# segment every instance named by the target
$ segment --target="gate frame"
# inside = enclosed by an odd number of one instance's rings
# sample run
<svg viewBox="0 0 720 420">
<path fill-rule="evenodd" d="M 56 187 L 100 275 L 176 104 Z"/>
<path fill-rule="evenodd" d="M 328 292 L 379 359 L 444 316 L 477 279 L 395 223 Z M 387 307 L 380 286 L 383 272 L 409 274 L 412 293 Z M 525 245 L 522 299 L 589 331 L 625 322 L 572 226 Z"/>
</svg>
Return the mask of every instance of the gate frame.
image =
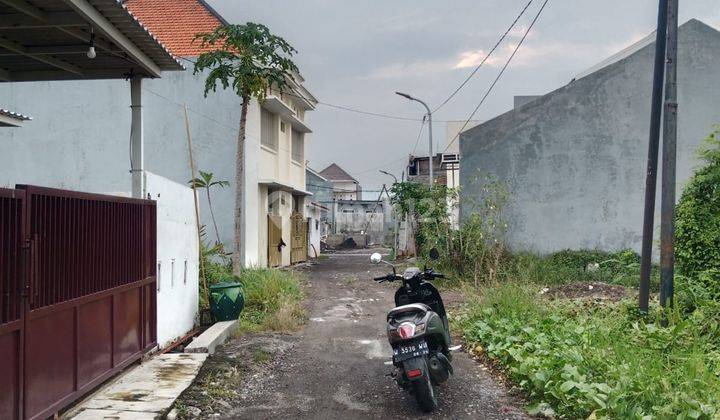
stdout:
<svg viewBox="0 0 720 420">
<path fill-rule="evenodd" d="M 18 319 L 0 325 L 0 336 L 11 334 L 17 331 L 18 336 L 17 355 L 18 364 L 16 373 L 17 389 L 15 414 L 20 418 L 24 418 L 24 396 L 25 340 L 25 330 L 28 289 L 29 243 L 27 239 L 28 223 L 25 216 L 27 208 L 27 195 L 25 190 L 0 188 L 0 197 L 20 200 L 20 212 L 19 217 L 21 221 L 18 242 L 13 245 L 17 250 L 18 268 L 16 274 L 15 285 L 19 288 L 18 301 Z"/>
<path fill-rule="evenodd" d="M 157 346 L 157 299 L 156 288 L 157 216 L 156 203 L 153 201 L 24 185 L 19 185 L 14 189 L 0 189 L 0 197 L 20 200 L 18 242 L 9 246 L 17 249 L 15 261 L 18 266 L 15 278 L 10 280 L 20 291 L 10 299 L 17 299 L 19 319 L 0 325 L 0 336 L 18 333 L 17 356 L 17 394 L 15 415 L 22 419 L 28 418 L 39 419 L 53 415 L 135 362 Z M 38 274 L 38 242 L 32 239 L 32 199 L 35 195 L 67 199 L 143 205 L 138 210 L 145 221 L 146 212 L 150 211 L 149 222 L 138 226 L 136 232 L 145 248 L 140 255 L 141 279 L 107 289 L 32 309 L 32 296 L 41 285 L 34 279 Z M 27 388 L 28 368 L 28 329 L 31 321 L 72 309 L 71 334 L 72 392 L 63 395 L 49 406 L 36 408 L 37 412 L 30 417 L 30 411 Z M 110 335 L 109 368 L 81 385 L 80 309 L 83 305 L 109 298 L 109 321 Z M 138 350 L 119 361 L 116 346 L 118 336 L 116 321 L 120 309 L 117 300 L 119 295 L 134 289 L 138 289 L 138 319 L 131 322 L 138 328 Z M 126 214 L 127 220 L 133 220 L 131 216 Z M 127 257 L 119 258 L 123 261 L 129 261 Z M 131 240 L 128 246 L 134 246 Z M 84 277 L 92 277 L 89 273 Z"/>
</svg>

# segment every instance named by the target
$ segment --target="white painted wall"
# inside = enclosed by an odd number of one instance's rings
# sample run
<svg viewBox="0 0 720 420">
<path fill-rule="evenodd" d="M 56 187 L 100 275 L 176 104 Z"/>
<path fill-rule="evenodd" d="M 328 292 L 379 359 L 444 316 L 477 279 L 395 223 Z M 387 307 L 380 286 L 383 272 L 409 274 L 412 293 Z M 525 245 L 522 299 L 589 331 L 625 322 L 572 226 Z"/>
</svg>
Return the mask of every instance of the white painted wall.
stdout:
<svg viewBox="0 0 720 420">
<path fill-rule="evenodd" d="M 308 257 L 313 258 L 320 254 L 320 243 L 323 232 L 323 226 L 325 222 L 321 221 L 323 209 L 320 207 L 309 202 L 306 206 L 306 214 L 309 220 L 308 233 Z"/>
<path fill-rule="evenodd" d="M 159 348 L 162 348 L 193 329 L 198 314 L 199 274 L 199 253 L 194 208 L 193 191 L 187 187 L 152 173 L 146 173 L 147 190 L 153 200 L 157 200 L 157 261 L 158 267 L 157 282 L 157 332 Z"/>
<path fill-rule="evenodd" d="M 358 200 L 359 198 L 357 192 L 358 185 L 354 182 L 350 181 L 333 181 L 333 186 L 334 198 L 340 200 Z"/>
</svg>

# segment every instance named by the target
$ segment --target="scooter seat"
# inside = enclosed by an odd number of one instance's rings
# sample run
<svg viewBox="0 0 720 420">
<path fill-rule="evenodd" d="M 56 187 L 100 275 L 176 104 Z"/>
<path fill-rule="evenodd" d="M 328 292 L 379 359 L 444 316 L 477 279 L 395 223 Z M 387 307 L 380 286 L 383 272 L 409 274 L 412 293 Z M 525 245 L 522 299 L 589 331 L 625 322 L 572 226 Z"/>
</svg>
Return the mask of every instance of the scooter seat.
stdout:
<svg viewBox="0 0 720 420">
<path fill-rule="evenodd" d="M 432 309 L 427 305 L 420 303 L 409 304 L 400 306 L 393 309 L 388 313 L 388 319 L 397 317 L 397 316 L 405 313 L 414 312 L 418 312 L 427 313 Z"/>
</svg>

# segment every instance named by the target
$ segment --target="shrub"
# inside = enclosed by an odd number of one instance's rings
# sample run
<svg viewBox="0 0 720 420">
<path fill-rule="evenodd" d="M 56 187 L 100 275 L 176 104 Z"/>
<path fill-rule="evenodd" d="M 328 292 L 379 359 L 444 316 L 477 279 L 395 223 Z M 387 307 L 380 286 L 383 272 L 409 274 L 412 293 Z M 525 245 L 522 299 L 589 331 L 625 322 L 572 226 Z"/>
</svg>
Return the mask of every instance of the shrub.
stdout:
<svg viewBox="0 0 720 420">
<path fill-rule="evenodd" d="M 685 188 L 677 207 L 676 230 L 676 259 L 679 270 L 684 276 L 695 277 L 708 270 L 720 270 L 720 127 L 706 139 L 706 147 L 699 155 L 708 164 L 696 172 Z M 720 287 L 720 283 L 715 282 L 715 287 Z"/>
</svg>

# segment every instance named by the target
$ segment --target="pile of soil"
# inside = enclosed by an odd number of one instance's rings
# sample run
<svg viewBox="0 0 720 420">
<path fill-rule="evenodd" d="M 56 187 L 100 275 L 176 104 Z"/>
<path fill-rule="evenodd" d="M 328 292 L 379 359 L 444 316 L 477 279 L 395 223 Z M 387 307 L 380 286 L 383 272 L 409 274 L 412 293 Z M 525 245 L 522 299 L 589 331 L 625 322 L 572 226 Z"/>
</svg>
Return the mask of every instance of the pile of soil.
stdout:
<svg viewBox="0 0 720 420">
<path fill-rule="evenodd" d="M 577 283 L 571 283 L 551 288 L 545 291 L 544 295 L 551 299 L 582 299 L 609 300 L 615 302 L 619 301 L 632 295 L 632 291 L 624 286 L 610 284 L 599 282 L 579 282 Z"/>
<path fill-rule="evenodd" d="M 358 247 L 356 242 L 355 241 L 352 237 L 348 237 L 350 238 L 345 239 L 337 248 L 342 250 L 355 249 Z"/>
</svg>

